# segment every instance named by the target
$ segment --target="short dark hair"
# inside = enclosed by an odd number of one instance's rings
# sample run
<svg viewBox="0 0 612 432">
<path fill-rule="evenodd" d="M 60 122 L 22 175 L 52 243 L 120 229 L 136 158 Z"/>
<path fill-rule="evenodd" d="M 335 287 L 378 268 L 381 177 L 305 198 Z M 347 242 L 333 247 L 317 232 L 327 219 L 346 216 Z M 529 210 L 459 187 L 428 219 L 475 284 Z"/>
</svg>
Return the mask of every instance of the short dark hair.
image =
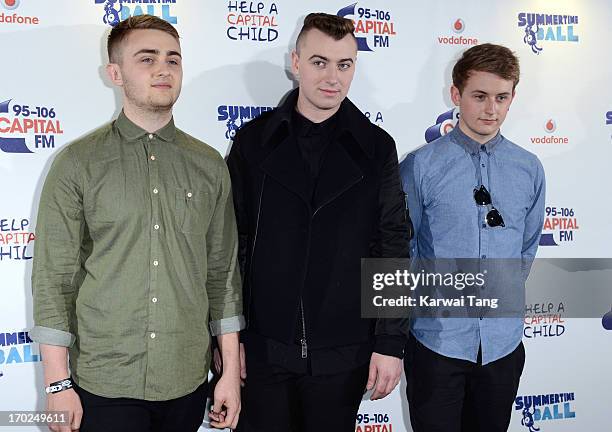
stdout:
<svg viewBox="0 0 612 432">
<path fill-rule="evenodd" d="M 324 13 L 310 13 L 305 17 L 302 29 L 300 31 L 296 40 L 296 50 L 299 50 L 299 46 L 305 34 L 312 29 L 316 29 L 331 37 L 336 40 L 340 40 L 350 33 L 355 39 L 354 32 L 354 24 L 352 20 L 335 15 Z"/>
<path fill-rule="evenodd" d="M 472 71 L 479 71 L 492 73 L 504 79 L 513 81 L 513 92 L 519 82 L 520 74 L 519 60 L 511 50 L 503 46 L 494 44 L 485 43 L 470 48 L 465 51 L 455 65 L 452 72 L 453 85 L 458 88 L 461 94 Z"/>
<path fill-rule="evenodd" d="M 119 46 L 124 39 L 128 36 L 131 31 L 141 29 L 148 29 L 159 30 L 168 33 L 179 42 L 179 35 L 176 29 L 169 23 L 155 16 L 149 15 L 138 15 L 126 19 L 120 22 L 110 31 L 107 42 L 107 50 L 110 63 L 119 63 Z"/>
</svg>

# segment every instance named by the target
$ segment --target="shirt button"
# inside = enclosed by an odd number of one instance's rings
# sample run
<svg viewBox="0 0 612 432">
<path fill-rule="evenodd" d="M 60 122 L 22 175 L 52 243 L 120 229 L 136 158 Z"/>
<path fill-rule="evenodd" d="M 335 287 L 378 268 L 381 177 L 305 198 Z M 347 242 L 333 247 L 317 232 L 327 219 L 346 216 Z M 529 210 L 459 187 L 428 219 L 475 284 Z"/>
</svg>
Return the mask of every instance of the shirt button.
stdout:
<svg viewBox="0 0 612 432">
<path fill-rule="evenodd" d="M 159 264 L 160 263 L 156 260 L 154 260 L 153 263 L 154 266 L 158 266 Z"/>
<path fill-rule="evenodd" d="M 156 159 L 155 155 L 151 155 L 150 158 L 152 161 L 155 161 Z"/>
<path fill-rule="evenodd" d="M 155 224 L 154 227 L 155 230 L 159 230 L 159 228 L 160 228 L 158 224 Z"/>
<path fill-rule="evenodd" d="M 483 223 L 482 226 L 482 228 L 486 228 L 486 223 Z"/>
<path fill-rule="evenodd" d="M 156 335 L 153 331 L 150 335 L 150 338 L 153 339 L 157 336 Z"/>
<path fill-rule="evenodd" d="M 485 164 L 481 164 L 482 167 L 485 167 Z"/>
<path fill-rule="evenodd" d="M 157 300 L 159 300 L 155 297 L 153 297 L 152 300 L 153 303 L 157 303 Z"/>
<path fill-rule="evenodd" d="M 486 255 L 482 255 L 481 258 L 485 259 L 486 257 Z"/>
<path fill-rule="evenodd" d="M 192 192 L 188 192 L 187 195 L 188 198 L 191 198 L 193 196 Z"/>
<path fill-rule="evenodd" d="M 154 188 L 153 191 L 154 194 L 158 194 L 158 189 L 156 188 Z"/>
<path fill-rule="evenodd" d="M 149 140 L 152 140 L 154 136 L 153 134 L 149 134 L 148 136 Z"/>
</svg>

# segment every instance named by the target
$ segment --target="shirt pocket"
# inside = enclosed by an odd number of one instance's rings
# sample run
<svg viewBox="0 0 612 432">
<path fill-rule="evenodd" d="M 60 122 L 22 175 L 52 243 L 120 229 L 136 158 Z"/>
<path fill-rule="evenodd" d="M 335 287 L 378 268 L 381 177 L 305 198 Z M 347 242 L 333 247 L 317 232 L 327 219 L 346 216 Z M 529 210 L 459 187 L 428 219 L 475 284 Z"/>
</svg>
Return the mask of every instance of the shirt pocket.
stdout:
<svg viewBox="0 0 612 432">
<path fill-rule="evenodd" d="M 211 214 L 211 196 L 210 192 L 205 191 L 181 188 L 177 188 L 175 194 L 176 221 L 181 232 L 188 234 L 202 234 L 206 232 Z"/>
<path fill-rule="evenodd" d="M 84 199 L 84 209 L 87 221 L 91 224 L 103 224 L 116 222 L 121 216 L 124 209 L 125 193 L 126 182 L 124 173 L 121 162 L 118 158 L 113 160 L 94 164 L 91 167 L 91 177 L 89 181 L 89 187 Z"/>
</svg>

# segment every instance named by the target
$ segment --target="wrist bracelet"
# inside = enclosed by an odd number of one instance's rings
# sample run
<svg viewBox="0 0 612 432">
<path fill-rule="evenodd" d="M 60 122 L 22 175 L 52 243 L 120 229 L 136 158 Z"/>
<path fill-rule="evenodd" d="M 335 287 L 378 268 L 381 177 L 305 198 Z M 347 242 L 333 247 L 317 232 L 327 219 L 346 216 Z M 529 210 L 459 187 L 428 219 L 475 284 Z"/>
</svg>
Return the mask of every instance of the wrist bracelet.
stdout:
<svg viewBox="0 0 612 432">
<path fill-rule="evenodd" d="M 51 383 L 50 384 L 49 386 L 45 388 L 45 392 L 48 394 L 54 394 L 65 390 L 70 389 L 73 387 L 73 382 L 71 378 L 67 378 L 62 380 Z"/>
</svg>

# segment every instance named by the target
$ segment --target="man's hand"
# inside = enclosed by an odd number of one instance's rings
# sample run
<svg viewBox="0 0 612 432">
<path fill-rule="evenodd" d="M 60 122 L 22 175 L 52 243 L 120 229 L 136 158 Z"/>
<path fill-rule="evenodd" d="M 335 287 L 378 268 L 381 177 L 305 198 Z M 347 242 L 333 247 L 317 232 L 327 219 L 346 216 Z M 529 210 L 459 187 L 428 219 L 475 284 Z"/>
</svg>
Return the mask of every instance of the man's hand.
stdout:
<svg viewBox="0 0 612 432">
<path fill-rule="evenodd" d="M 69 389 L 53 394 L 47 394 L 47 412 L 59 411 L 68 412 L 69 420 L 69 425 L 50 424 L 49 429 L 54 432 L 65 432 L 78 431 L 80 427 L 83 414 L 81 402 L 79 397 L 73 389 Z"/>
<path fill-rule="evenodd" d="M 221 429 L 226 428 L 236 429 L 241 408 L 240 395 L 240 376 L 225 373 L 219 380 L 215 387 L 214 394 L 214 405 L 210 412 L 209 416 L 211 420 L 211 426 Z"/>
<path fill-rule="evenodd" d="M 365 391 L 375 389 L 371 396 L 371 400 L 381 399 L 387 396 L 399 383 L 402 369 L 401 365 L 402 363 L 401 359 L 391 356 L 383 355 L 376 352 L 372 354 L 369 369 L 369 375 Z"/>
</svg>

